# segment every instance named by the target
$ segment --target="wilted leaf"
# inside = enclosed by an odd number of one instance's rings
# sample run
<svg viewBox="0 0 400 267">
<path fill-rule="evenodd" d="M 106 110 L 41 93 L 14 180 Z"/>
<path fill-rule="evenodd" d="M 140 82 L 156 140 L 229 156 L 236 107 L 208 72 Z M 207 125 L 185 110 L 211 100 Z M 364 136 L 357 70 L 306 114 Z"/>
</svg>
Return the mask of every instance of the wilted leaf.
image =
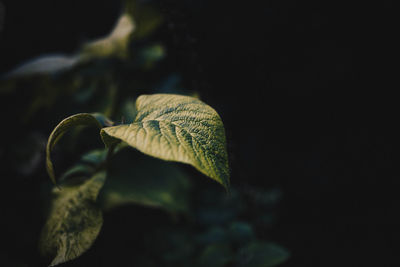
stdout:
<svg viewBox="0 0 400 267">
<path fill-rule="evenodd" d="M 272 243 L 262 242 L 253 242 L 241 249 L 237 255 L 237 261 L 239 266 L 256 267 L 268 267 L 275 266 L 284 262 L 289 258 L 289 252 L 283 248 L 277 245 Z"/>
<path fill-rule="evenodd" d="M 100 122 L 96 118 L 96 117 L 91 114 L 85 113 L 79 113 L 81 114 L 76 114 L 69 117 L 61 121 L 55 128 L 50 135 L 47 143 L 46 150 L 46 163 L 47 171 L 53 183 L 56 184 L 56 182 L 53 164 L 51 160 L 51 152 L 54 146 L 66 131 L 73 127 L 80 126 L 78 125 L 89 126 L 91 125 L 96 126 L 100 129 L 102 126 Z"/>
<path fill-rule="evenodd" d="M 156 94 L 154 95 L 143 95 L 138 98 L 136 102 L 137 116 L 132 124 L 103 128 L 101 132 L 104 142 L 107 143 L 111 137 L 122 140 L 143 153 L 165 160 L 176 161 L 190 164 L 204 174 L 220 183 L 228 190 L 229 184 L 229 170 L 224 127 L 221 119 L 214 109 L 194 97 L 168 94 Z"/>
<path fill-rule="evenodd" d="M 91 178 L 78 185 L 66 185 L 62 186 L 62 191 L 56 188 L 53 190 L 54 198 L 47 220 L 42 232 L 40 243 L 40 248 L 43 254 L 54 258 L 49 266 L 53 266 L 71 260 L 79 256 L 90 248 L 99 233 L 103 222 L 101 210 L 94 203 L 100 190 L 104 183 L 106 176 L 105 172 L 99 172 Z"/>
<path fill-rule="evenodd" d="M 104 209 L 108 210 L 118 206 L 129 204 L 136 204 L 160 208 L 173 212 L 184 212 L 188 210 L 188 199 L 189 181 L 185 174 L 175 165 L 152 158 L 148 157 L 135 156 L 135 151 L 129 150 L 124 150 L 112 157 L 109 166 L 109 178 L 100 196 L 100 200 Z"/>
</svg>

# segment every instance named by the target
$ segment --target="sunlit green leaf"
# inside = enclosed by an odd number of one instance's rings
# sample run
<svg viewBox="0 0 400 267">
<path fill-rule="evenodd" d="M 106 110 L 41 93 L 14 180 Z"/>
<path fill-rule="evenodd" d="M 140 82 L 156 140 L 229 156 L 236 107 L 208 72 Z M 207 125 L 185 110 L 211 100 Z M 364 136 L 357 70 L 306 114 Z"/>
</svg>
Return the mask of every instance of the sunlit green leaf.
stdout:
<svg viewBox="0 0 400 267">
<path fill-rule="evenodd" d="M 51 152 L 55 145 L 65 132 L 74 127 L 82 125 L 83 126 L 95 126 L 100 129 L 102 126 L 100 122 L 96 118 L 96 117 L 91 114 L 85 113 L 79 113 L 81 114 L 76 114 L 65 119 L 60 122 L 55 128 L 50 135 L 47 143 L 46 150 L 46 163 L 47 171 L 53 183 L 56 184 L 56 180 L 54 170 L 53 164 L 51 160 Z"/>
<path fill-rule="evenodd" d="M 93 167 L 86 164 L 77 164 L 66 171 L 60 176 L 59 180 L 62 181 L 70 177 L 75 176 L 87 176 L 94 172 L 94 168 Z"/>
<path fill-rule="evenodd" d="M 105 172 L 99 172 L 91 178 L 84 181 L 83 183 L 77 184 L 62 185 L 62 189 L 54 188 L 53 193 L 54 197 L 46 223 L 42 231 L 40 242 L 40 248 L 43 254 L 53 258 L 50 266 L 52 266 L 71 260 L 79 256 L 90 248 L 99 233 L 103 222 L 101 210 L 94 204 L 97 196 L 104 183 L 106 176 Z"/>
<path fill-rule="evenodd" d="M 119 139 L 127 143 L 133 147 L 146 154 L 165 160 L 176 161 L 190 164 L 204 174 L 222 184 L 225 188 L 229 188 L 229 170 L 224 127 L 221 119 L 214 109 L 194 97 L 168 94 L 155 94 L 153 95 L 143 95 L 138 98 L 136 102 L 137 115 L 133 123 L 126 125 L 121 125 L 102 129 L 102 137 L 106 144 L 113 138 Z"/>
<path fill-rule="evenodd" d="M 188 192 L 190 184 L 188 179 L 182 171 L 176 165 L 148 157 L 143 157 L 133 150 L 124 150 L 112 157 L 109 166 L 109 178 L 100 196 L 100 200 L 104 209 L 109 210 L 115 207 L 128 204 L 136 204 L 160 208 L 164 209 L 171 212 L 184 212 L 188 210 Z"/>
<path fill-rule="evenodd" d="M 257 267 L 267 267 L 276 266 L 286 261 L 289 257 L 289 252 L 283 248 L 277 245 L 272 243 L 262 242 L 256 241 L 258 242 L 253 242 L 249 244 L 240 250 L 237 254 L 237 261 L 240 266 Z"/>
</svg>

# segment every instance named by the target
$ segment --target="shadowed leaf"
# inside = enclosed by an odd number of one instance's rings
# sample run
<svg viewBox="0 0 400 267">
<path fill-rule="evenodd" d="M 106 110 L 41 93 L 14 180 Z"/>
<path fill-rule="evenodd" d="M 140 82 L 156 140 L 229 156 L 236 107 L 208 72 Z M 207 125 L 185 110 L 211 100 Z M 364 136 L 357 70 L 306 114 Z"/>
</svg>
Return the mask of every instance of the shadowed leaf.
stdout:
<svg viewBox="0 0 400 267">
<path fill-rule="evenodd" d="M 190 187 L 189 180 L 183 172 L 174 164 L 168 163 L 154 158 L 137 156 L 135 158 L 136 151 L 126 149 L 120 152 L 113 157 L 109 166 L 109 177 L 100 195 L 99 200 L 105 210 L 109 210 L 122 205 L 131 204 L 135 204 L 159 208 L 172 212 L 184 212 L 188 211 L 188 191 Z"/>
<path fill-rule="evenodd" d="M 90 42 L 83 47 L 81 52 L 84 58 L 89 58 L 87 59 L 115 56 L 123 58 L 127 56 L 128 50 L 128 46 L 131 35 L 135 29 L 135 25 L 133 20 L 131 16 L 127 14 L 123 14 L 119 19 L 116 24 L 112 32 L 107 36 L 103 38 Z"/>
<path fill-rule="evenodd" d="M 269 267 L 276 266 L 286 261 L 289 257 L 289 252 L 283 248 L 275 244 L 271 243 L 256 241 L 258 242 L 253 242 L 241 249 L 237 255 L 237 261 L 239 264 L 239 266 L 258 267 Z"/>
<path fill-rule="evenodd" d="M 224 244 L 213 244 L 206 247 L 201 254 L 201 255 L 197 262 L 196 266 L 201 267 L 222 267 L 227 266 L 227 264 L 233 260 L 233 253 L 228 245 Z"/>
<path fill-rule="evenodd" d="M 53 192 L 54 198 L 46 223 L 43 229 L 39 245 L 42 253 L 53 258 L 50 267 L 76 258 L 90 248 L 99 233 L 103 222 L 101 210 L 94 204 L 97 196 L 104 183 L 106 176 L 105 172 L 99 172 L 91 178 L 78 185 L 74 184 L 67 185 L 63 185 L 61 190 L 54 188 Z"/>
</svg>

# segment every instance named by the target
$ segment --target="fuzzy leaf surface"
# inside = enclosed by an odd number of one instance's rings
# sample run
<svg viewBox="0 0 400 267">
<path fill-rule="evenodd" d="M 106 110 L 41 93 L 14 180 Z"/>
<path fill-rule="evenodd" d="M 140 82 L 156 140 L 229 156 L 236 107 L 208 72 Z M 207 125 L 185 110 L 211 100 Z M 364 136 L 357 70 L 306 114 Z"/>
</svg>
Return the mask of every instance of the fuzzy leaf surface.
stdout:
<svg viewBox="0 0 400 267">
<path fill-rule="evenodd" d="M 99 172 L 92 177 L 78 184 L 63 185 L 61 190 L 54 188 L 53 193 L 54 197 L 47 220 L 43 229 L 39 245 L 42 253 L 53 258 L 50 267 L 76 258 L 89 249 L 95 240 L 99 233 L 103 222 L 102 211 L 95 205 L 95 201 L 105 181 L 106 176 L 105 172 Z"/>
<path fill-rule="evenodd" d="M 135 120 L 130 124 L 103 128 L 101 132 L 103 140 L 107 144 L 107 140 L 118 139 L 127 143 L 131 146 L 148 155 L 170 161 L 175 161 L 189 164 L 193 166 L 202 173 L 218 182 L 228 189 L 229 185 L 229 170 L 224 126 L 221 119 L 215 110 L 201 101 L 193 97 L 170 94 L 155 94 L 153 95 L 142 95 L 136 101 L 136 106 L 137 114 Z M 112 138 L 104 138 L 108 136 Z"/>
</svg>

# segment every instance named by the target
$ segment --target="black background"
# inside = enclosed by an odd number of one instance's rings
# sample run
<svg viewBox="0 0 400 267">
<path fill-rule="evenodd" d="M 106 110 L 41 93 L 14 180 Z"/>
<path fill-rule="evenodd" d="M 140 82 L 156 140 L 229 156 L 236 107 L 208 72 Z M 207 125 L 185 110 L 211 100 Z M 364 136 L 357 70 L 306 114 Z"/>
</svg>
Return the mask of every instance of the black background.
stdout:
<svg viewBox="0 0 400 267">
<path fill-rule="evenodd" d="M 394 25 L 393 5 L 391 1 L 380 1 L 370 5 L 353 2 L 266 1 L 154 1 L 167 20 L 157 33 L 166 46 L 168 67 L 182 74 L 186 87 L 199 92 L 201 97 L 219 112 L 226 126 L 232 173 L 232 185 L 244 183 L 267 188 L 278 186 L 283 190 L 283 199 L 278 208 L 278 222 L 270 238 L 290 250 L 293 256 L 284 266 L 398 266 L 398 253 L 400 234 L 398 217 L 398 135 L 398 125 L 394 60 L 394 38 L 397 34 Z M 14 67 L 25 60 L 44 53 L 74 52 L 81 43 L 109 32 L 120 12 L 118 1 L 71 1 L 3 1 L 6 11 L 4 28 L 0 33 L 0 69 L 2 73 Z M 34 208 L 40 205 L 38 201 L 29 200 L 29 191 L 39 189 L 34 180 L 22 181 L 4 177 L 7 182 L 2 185 L 4 194 L 9 187 L 18 188 L 15 194 L 21 196 L 11 209 L 4 210 L 4 216 L 16 222 L 4 224 L 9 235 L 3 242 L 12 255 L 18 255 L 18 239 L 32 236 L 18 236 L 18 227 L 30 227 L 34 237 L 41 222 L 29 226 L 29 218 L 35 218 Z M 25 213 L 21 210 L 29 206 L 33 210 Z"/>
</svg>

